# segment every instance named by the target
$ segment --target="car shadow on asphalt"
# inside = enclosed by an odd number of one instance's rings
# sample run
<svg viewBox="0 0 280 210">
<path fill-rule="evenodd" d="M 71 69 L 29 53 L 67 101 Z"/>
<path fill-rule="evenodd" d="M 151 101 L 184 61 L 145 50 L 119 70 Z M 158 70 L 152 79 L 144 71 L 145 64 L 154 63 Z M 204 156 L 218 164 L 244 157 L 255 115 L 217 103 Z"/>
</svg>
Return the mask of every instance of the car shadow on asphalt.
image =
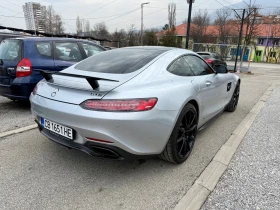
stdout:
<svg viewBox="0 0 280 210">
<path fill-rule="evenodd" d="M 8 99 L 0 97 L 0 110 L 5 110 L 9 109 L 9 111 L 14 110 L 21 111 L 19 110 L 25 111 L 30 110 L 30 102 L 28 101 L 15 101 Z"/>
</svg>

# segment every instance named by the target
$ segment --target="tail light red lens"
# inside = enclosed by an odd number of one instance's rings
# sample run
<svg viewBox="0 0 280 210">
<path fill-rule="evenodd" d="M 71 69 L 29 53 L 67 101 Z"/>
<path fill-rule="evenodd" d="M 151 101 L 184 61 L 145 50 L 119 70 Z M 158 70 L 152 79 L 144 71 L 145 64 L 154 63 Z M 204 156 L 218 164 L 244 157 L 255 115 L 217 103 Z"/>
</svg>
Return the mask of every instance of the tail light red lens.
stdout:
<svg viewBox="0 0 280 210">
<path fill-rule="evenodd" d="M 205 61 L 207 62 L 207 63 L 211 65 L 215 62 L 214 61 L 210 59 L 209 59 Z"/>
<path fill-rule="evenodd" d="M 23 58 L 18 64 L 16 70 L 16 77 L 23 77 L 31 75 L 32 71 L 32 66 L 31 61 L 27 58 Z"/>
<path fill-rule="evenodd" d="M 90 110 L 101 111 L 122 112 L 128 112 L 147 111 L 153 109 L 157 102 L 157 98 L 149 98 L 147 99 L 135 99 L 115 100 L 88 100 L 82 103 L 81 106 L 82 108 Z"/>
</svg>

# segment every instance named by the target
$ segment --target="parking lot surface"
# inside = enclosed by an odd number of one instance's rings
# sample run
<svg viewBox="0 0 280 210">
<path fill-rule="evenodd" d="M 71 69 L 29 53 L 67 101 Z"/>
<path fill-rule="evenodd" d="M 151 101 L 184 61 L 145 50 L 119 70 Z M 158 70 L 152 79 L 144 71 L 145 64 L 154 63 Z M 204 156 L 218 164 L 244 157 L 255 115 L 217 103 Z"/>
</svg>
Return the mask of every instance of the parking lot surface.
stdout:
<svg viewBox="0 0 280 210">
<path fill-rule="evenodd" d="M 8 131 L 33 124 L 34 124 L 34 120 L 31 114 L 30 110 L 30 106 L 28 102 L 23 102 L 13 101 L 4 97 L 0 97 L 0 132 Z"/>
<path fill-rule="evenodd" d="M 50 141 L 36 130 L 32 130 L 19 134 L 0 139 L 0 203 L 3 209 L 142 209 L 173 209 L 176 204 L 192 185 L 195 180 L 208 164 L 216 153 L 270 85 L 275 82 L 279 82 L 280 76 L 276 67 L 254 67 L 253 75 L 242 75 L 240 102 L 237 109 L 234 113 L 224 113 L 208 127 L 198 134 L 194 149 L 188 160 L 180 165 L 173 165 L 156 158 L 143 161 L 116 161 L 91 157 L 78 151 L 65 148 Z M 0 103 L 0 110 L 8 110 L 16 118 L 12 118 L 5 114 L 3 120 L 1 111 L 1 124 L 13 126 L 18 125 L 17 117 L 27 123 L 33 122 L 28 108 L 22 105 L 10 106 L 5 101 Z"/>
</svg>

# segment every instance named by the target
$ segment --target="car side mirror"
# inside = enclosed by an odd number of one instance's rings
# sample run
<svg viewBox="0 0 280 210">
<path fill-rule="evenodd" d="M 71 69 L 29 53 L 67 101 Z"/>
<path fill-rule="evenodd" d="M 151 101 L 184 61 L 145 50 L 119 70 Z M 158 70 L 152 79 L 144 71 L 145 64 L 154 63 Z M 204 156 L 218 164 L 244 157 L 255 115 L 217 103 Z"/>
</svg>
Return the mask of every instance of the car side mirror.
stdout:
<svg viewBox="0 0 280 210">
<path fill-rule="evenodd" d="M 214 70 L 215 70 L 217 74 L 224 74 L 228 73 L 228 70 L 226 66 L 224 65 L 219 64 L 214 66 Z"/>
</svg>

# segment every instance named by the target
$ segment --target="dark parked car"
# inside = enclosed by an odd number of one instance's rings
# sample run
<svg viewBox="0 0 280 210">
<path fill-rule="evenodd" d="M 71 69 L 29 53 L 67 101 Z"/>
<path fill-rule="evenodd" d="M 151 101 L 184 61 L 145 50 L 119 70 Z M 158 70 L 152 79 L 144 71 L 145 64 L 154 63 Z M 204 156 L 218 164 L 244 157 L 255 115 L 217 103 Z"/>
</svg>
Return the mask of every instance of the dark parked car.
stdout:
<svg viewBox="0 0 280 210">
<path fill-rule="evenodd" d="M 213 67 L 216 65 L 221 64 L 225 65 L 226 67 L 227 65 L 227 64 L 224 60 L 218 53 L 208 52 L 197 52 L 197 54 L 199 54 L 207 63 Z"/>
<path fill-rule="evenodd" d="M 64 69 L 88 57 L 106 50 L 102 47 L 92 42 L 83 40 L 63 38 L 50 38 L 33 37 L 29 38 L 16 38 L 3 40 L 0 45 L 0 95 L 7 97 L 13 100 L 29 100 L 30 93 L 31 93 L 35 86 L 43 77 L 36 69 L 59 71 Z"/>
</svg>

